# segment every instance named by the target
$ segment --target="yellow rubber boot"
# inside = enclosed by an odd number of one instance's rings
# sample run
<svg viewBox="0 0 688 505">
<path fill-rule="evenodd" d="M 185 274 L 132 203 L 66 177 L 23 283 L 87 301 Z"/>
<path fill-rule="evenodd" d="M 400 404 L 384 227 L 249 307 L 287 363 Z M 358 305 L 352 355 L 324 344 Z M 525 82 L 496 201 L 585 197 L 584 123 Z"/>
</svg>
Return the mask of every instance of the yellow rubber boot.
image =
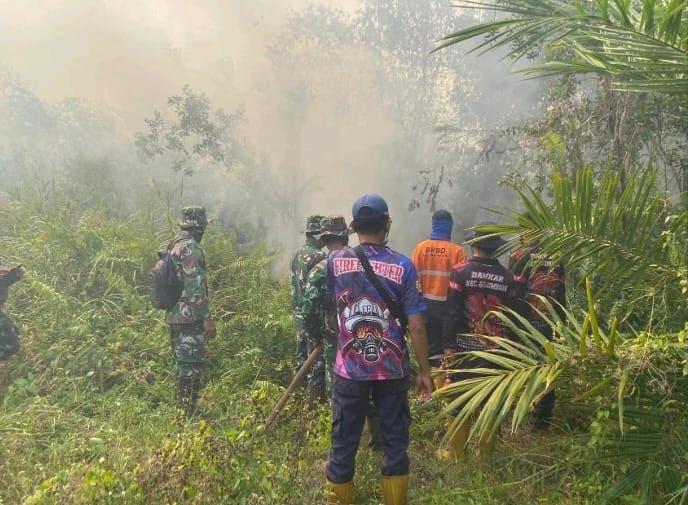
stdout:
<svg viewBox="0 0 688 505">
<path fill-rule="evenodd" d="M 457 462 L 462 458 L 470 433 L 470 424 L 466 422 L 456 430 L 456 431 L 451 437 L 448 442 L 450 457 Z"/>
<path fill-rule="evenodd" d="M 327 505 L 350 505 L 353 500 L 353 480 L 345 483 L 335 483 L 327 479 Z"/>
<path fill-rule="evenodd" d="M 381 478 L 381 485 L 384 505 L 407 505 L 407 494 L 409 475 L 405 475 L 393 476 L 387 476 L 383 475 Z"/>
<path fill-rule="evenodd" d="M 481 438 L 475 451 L 476 456 L 481 460 L 484 461 L 490 458 L 494 451 L 497 439 L 497 434 L 492 435 Z"/>
<path fill-rule="evenodd" d="M 439 367 L 431 367 L 431 375 L 433 382 L 435 390 L 439 390 L 443 387 L 445 383 L 446 373 L 444 373 L 443 369 Z"/>
<path fill-rule="evenodd" d="M 447 444 L 436 451 L 436 458 L 442 461 L 451 461 L 458 462 L 462 456 L 470 434 L 470 424 L 466 424 L 459 429 L 448 439 Z M 449 417 L 446 424 L 448 431 L 453 423 L 454 417 Z"/>
</svg>

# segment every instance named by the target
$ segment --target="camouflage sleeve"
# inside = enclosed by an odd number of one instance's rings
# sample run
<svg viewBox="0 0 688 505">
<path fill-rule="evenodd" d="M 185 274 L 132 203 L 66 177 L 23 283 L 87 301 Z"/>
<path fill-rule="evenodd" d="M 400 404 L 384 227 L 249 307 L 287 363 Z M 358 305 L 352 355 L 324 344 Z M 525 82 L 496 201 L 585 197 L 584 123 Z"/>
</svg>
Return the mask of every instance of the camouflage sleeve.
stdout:
<svg viewBox="0 0 688 505">
<path fill-rule="evenodd" d="M 323 317 L 323 305 L 327 292 L 327 259 L 323 259 L 313 267 L 308 276 L 305 288 L 302 309 L 305 327 L 309 340 L 316 342 L 322 341 Z"/>
<path fill-rule="evenodd" d="M 292 260 L 290 266 L 290 289 L 292 304 L 292 308 L 295 312 L 297 308 L 296 304 L 298 284 L 298 278 L 299 274 L 297 266 L 297 257 L 295 256 Z"/>
<path fill-rule="evenodd" d="M 200 321 L 210 317 L 210 313 L 204 255 L 200 247 L 194 242 L 187 242 L 180 250 L 180 260 L 183 283 L 184 297 L 188 300 L 188 304 L 191 310 L 193 320 Z"/>
</svg>

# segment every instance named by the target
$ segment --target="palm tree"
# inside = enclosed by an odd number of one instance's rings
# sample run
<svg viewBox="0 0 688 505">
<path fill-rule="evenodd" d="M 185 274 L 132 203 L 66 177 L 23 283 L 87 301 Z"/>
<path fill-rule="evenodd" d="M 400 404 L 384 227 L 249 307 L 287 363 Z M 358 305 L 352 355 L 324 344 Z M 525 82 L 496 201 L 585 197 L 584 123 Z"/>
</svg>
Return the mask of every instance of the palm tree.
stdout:
<svg viewBox="0 0 688 505">
<path fill-rule="evenodd" d="M 435 396 L 447 400 L 443 414 L 459 410 L 447 434 L 447 438 L 464 426 L 471 425 L 471 436 L 487 440 L 508 422 L 512 431 L 518 430 L 540 398 L 564 378 L 584 374 L 603 378 L 578 395 L 579 403 L 595 394 L 614 404 L 616 428 L 605 433 L 608 444 L 605 456 L 628 467 L 604 495 L 608 501 L 638 488 L 648 502 L 658 497 L 680 503 L 688 499 L 688 417 L 685 406 L 688 401 L 688 375 L 681 375 L 680 364 L 688 353 L 684 324 L 688 319 L 688 242 L 685 235 L 688 210 L 674 207 L 655 188 L 652 172 L 647 171 L 632 178 L 622 189 L 618 172 L 607 172 L 595 186 L 592 168 L 578 170 L 575 184 L 570 178 L 554 174 L 551 203 L 545 202 L 534 189 L 514 187 L 527 214 L 501 213 L 514 224 L 479 227 L 482 231 L 511 237 L 511 245 L 524 242 L 537 244 L 567 265 L 572 279 L 578 279 L 585 289 L 581 308 L 561 308 L 541 300 L 547 309 L 540 314 L 556 332 L 552 343 L 520 315 L 512 312 L 498 315 L 515 339 L 492 338 L 497 350 L 468 353 L 492 363 L 493 367 L 480 369 L 480 377 L 443 387 Z M 659 374 L 669 387 L 661 390 L 650 386 L 652 374 Z"/>
<path fill-rule="evenodd" d="M 464 29 L 448 35 L 441 40 L 437 50 L 477 37 L 485 37 L 472 51 L 485 51 L 503 47 L 510 48 L 509 55 L 518 59 L 531 54 L 534 50 L 543 49 L 552 55 L 543 63 L 529 66 L 523 72 L 533 75 L 556 75 L 592 72 L 608 76 L 612 79 L 614 88 L 621 90 L 673 94 L 688 94 L 688 0 L 498 0 L 494 2 L 484 1 L 463 1 L 458 6 L 479 9 L 491 9 L 506 16 L 500 19 Z"/>
<path fill-rule="evenodd" d="M 495 339 L 496 351 L 477 354 L 495 366 L 480 370 L 480 377 L 443 388 L 435 395 L 448 399 L 444 414 L 460 408 L 447 436 L 470 423 L 472 436 L 490 437 L 509 419 L 512 432 L 518 429 L 540 397 L 564 378 L 584 375 L 602 378 L 573 400 L 585 403 L 593 394 L 612 406 L 616 429 L 607 427 L 602 455 L 624 468 L 602 498 L 608 502 L 635 490 L 643 502 L 688 503 L 688 378 L 688 301 L 688 206 L 673 203 L 656 189 L 653 172 L 638 169 L 626 182 L 618 171 L 608 171 L 595 179 L 591 168 L 578 169 L 574 179 L 553 173 L 551 202 L 531 188 L 513 186 L 527 214 L 503 213 L 512 225 L 484 227 L 482 231 L 512 236 L 511 246 L 520 242 L 537 243 L 543 250 L 567 264 L 572 280 L 585 287 L 579 308 L 563 309 L 544 302 L 542 316 L 556 331 L 553 343 L 516 313 L 498 314 L 517 340 Z M 688 0 L 497 0 L 493 2 L 467 1 L 460 4 L 469 8 L 494 9 L 504 17 L 462 30 L 443 38 L 437 50 L 477 37 L 484 37 L 473 51 L 510 47 L 509 56 L 517 59 L 544 50 L 547 61 L 524 69 L 528 75 L 559 75 L 590 72 L 601 74 L 618 90 L 670 95 L 688 94 Z"/>
</svg>

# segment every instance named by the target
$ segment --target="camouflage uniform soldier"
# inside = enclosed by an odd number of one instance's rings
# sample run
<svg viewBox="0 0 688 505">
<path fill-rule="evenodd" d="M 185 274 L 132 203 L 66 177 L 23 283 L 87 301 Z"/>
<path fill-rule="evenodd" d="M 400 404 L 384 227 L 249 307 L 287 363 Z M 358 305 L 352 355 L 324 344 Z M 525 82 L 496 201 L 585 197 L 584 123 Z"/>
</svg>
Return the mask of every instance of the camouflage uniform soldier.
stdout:
<svg viewBox="0 0 688 505">
<path fill-rule="evenodd" d="M 176 365 L 176 392 L 177 406 L 182 414 L 188 417 L 194 414 L 201 383 L 201 376 L 204 365 L 206 340 L 214 337 L 216 332 L 215 325 L 211 318 L 208 295 L 205 258 L 200 243 L 207 224 L 206 213 L 204 207 L 193 206 L 183 208 L 179 226 L 181 230 L 174 240 L 170 254 L 176 266 L 178 278 L 183 289 L 180 298 L 174 307 L 167 312 L 165 320 L 170 328 L 171 343 Z"/>
<path fill-rule="evenodd" d="M 303 312 L 305 328 L 311 343 L 311 347 L 321 343 L 324 347 L 324 364 L 326 371 L 325 378 L 326 384 L 325 388 L 329 397 L 332 381 L 332 368 L 336 351 L 336 343 L 338 331 L 337 315 L 334 297 L 327 292 L 327 259 L 323 258 L 313 267 L 308 276 L 305 288 L 303 303 Z M 347 246 L 349 233 L 347 225 L 342 216 L 331 216 L 320 219 L 320 239 L 330 252 Z M 316 393 L 321 394 L 323 390 L 317 390 Z"/>
<path fill-rule="evenodd" d="M 328 256 L 322 251 L 323 244 L 319 237 L 321 215 L 308 216 L 306 227 L 306 241 L 299 251 L 294 256 L 291 263 L 291 288 L 293 315 L 297 334 L 296 339 L 296 345 L 295 362 L 296 370 L 300 369 L 307 358 L 311 350 L 304 319 L 304 295 L 308 274 L 317 263 Z M 325 380 L 325 369 L 324 360 L 320 359 L 314 365 L 309 375 L 308 382 L 311 389 L 324 388 Z"/>
<path fill-rule="evenodd" d="M 18 329 L 11 319 L 2 311 L 2 307 L 7 299 L 10 286 L 20 280 L 24 275 L 24 271 L 20 266 L 10 269 L 0 266 L 0 359 L 5 359 L 17 353 L 20 349 Z"/>
</svg>

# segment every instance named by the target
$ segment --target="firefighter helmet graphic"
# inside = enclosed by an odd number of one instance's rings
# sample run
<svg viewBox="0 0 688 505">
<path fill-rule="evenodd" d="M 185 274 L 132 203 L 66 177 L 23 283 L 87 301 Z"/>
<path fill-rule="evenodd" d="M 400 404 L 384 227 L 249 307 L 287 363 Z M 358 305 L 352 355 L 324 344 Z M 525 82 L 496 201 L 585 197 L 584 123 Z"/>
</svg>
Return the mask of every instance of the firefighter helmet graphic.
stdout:
<svg viewBox="0 0 688 505">
<path fill-rule="evenodd" d="M 353 335 L 352 347 L 357 354 L 362 354 L 365 361 L 371 363 L 378 361 L 383 353 L 389 348 L 383 333 L 389 328 L 389 310 L 383 311 L 381 307 L 364 296 L 349 307 L 345 308 L 344 313 L 345 318 L 344 327 Z"/>
<path fill-rule="evenodd" d="M 350 308 L 346 308 L 344 312 L 345 319 L 345 327 L 349 332 L 353 332 L 354 325 L 362 321 L 366 321 L 372 323 L 379 324 L 383 332 L 387 330 L 389 326 L 388 317 L 390 311 L 383 311 L 381 307 L 366 297 L 363 297 L 355 302 Z"/>
</svg>

